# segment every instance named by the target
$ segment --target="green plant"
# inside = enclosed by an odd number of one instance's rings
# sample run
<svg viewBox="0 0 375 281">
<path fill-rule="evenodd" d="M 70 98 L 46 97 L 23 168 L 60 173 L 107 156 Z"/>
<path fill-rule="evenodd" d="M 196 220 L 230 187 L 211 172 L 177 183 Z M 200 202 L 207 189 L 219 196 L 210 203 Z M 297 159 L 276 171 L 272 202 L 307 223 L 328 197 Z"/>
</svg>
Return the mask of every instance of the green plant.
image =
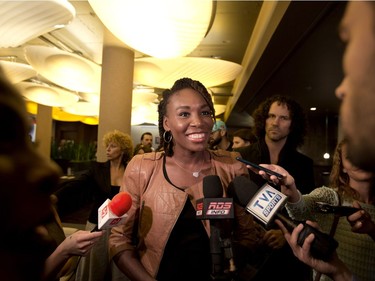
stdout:
<svg viewBox="0 0 375 281">
<path fill-rule="evenodd" d="M 55 143 L 52 144 L 51 153 L 51 159 L 60 159 L 72 161 L 77 162 L 87 161 L 91 161 L 95 160 L 96 154 L 96 147 L 95 143 L 91 143 L 85 144 L 83 143 L 77 144 L 73 142 L 66 142 L 63 146 L 59 146 Z"/>
</svg>

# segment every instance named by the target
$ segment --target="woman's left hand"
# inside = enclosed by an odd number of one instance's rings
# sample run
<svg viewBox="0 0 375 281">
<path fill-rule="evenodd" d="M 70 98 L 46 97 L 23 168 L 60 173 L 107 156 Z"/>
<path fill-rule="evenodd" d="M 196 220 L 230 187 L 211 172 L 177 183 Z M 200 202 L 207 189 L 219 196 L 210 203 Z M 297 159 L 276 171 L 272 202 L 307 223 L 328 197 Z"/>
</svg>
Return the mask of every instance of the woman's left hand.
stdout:
<svg viewBox="0 0 375 281">
<path fill-rule="evenodd" d="M 352 228 L 351 229 L 353 232 L 358 233 L 369 234 L 375 241 L 375 224 L 372 220 L 370 214 L 361 208 L 360 204 L 356 201 L 353 202 L 353 206 L 362 210 L 360 210 L 347 217 L 347 219 L 350 224 Z"/>
</svg>

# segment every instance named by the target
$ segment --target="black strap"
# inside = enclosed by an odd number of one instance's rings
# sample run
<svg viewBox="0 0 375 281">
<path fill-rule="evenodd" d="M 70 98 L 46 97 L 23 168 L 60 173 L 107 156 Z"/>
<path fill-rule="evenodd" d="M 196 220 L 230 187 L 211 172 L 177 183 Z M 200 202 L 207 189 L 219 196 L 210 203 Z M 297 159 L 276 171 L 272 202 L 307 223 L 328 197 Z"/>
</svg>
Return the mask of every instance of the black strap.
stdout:
<svg viewBox="0 0 375 281">
<path fill-rule="evenodd" d="M 340 214 L 336 214 L 335 213 L 334 218 L 329 234 L 329 236 L 334 237 L 337 227 L 340 218 Z M 317 273 L 315 277 L 314 281 L 319 281 L 321 277 L 322 273 L 318 272 Z M 339 206 L 341 206 L 341 203 L 340 196 L 338 196 L 339 200 Z"/>
<path fill-rule="evenodd" d="M 163 162 L 163 174 L 166 180 L 173 186 L 178 189 L 182 191 L 184 191 L 184 189 L 179 187 L 172 183 L 168 176 L 166 169 L 166 156 L 164 153 Z"/>
</svg>

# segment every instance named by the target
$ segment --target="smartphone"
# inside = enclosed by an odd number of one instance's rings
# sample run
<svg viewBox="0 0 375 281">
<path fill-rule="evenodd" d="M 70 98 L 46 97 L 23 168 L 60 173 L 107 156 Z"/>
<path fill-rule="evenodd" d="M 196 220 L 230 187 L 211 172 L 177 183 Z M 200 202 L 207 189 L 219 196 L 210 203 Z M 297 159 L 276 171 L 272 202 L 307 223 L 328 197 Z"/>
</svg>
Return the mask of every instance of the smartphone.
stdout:
<svg viewBox="0 0 375 281">
<path fill-rule="evenodd" d="M 236 161 L 237 160 L 246 164 L 247 165 L 249 165 L 254 168 L 258 170 L 260 170 L 264 171 L 269 175 L 273 175 L 277 177 L 279 179 L 283 179 L 283 176 L 280 174 L 269 169 L 263 167 L 251 162 L 244 159 L 240 157 L 236 157 Z"/>
</svg>

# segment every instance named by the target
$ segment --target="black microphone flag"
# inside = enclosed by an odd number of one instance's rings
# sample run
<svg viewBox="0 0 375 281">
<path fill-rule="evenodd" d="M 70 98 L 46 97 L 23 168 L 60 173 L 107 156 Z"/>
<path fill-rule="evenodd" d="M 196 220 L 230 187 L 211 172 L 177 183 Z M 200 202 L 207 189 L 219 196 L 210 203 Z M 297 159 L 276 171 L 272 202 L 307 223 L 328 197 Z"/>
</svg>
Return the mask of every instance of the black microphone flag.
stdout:
<svg viewBox="0 0 375 281">
<path fill-rule="evenodd" d="M 222 185 L 220 179 L 217 175 L 211 175 L 203 178 L 203 188 L 204 198 L 198 199 L 196 203 L 196 217 L 199 219 L 230 219 L 234 218 L 233 202 L 233 198 L 222 198 L 223 194 Z"/>
</svg>

